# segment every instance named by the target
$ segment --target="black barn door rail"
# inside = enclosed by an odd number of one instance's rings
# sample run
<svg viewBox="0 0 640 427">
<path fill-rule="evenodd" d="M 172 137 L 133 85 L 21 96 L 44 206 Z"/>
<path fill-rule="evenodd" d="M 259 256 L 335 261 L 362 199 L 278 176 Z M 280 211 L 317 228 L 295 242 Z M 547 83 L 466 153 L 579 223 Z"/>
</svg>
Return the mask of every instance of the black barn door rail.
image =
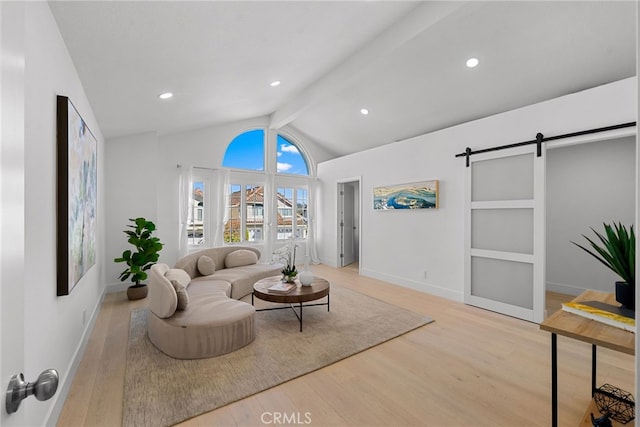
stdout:
<svg viewBox="0 0 640 427">
<path fill-rule="evenodd" d="M 465 151 L 454 156 L 457 157 L 466 157 L 466 167 L 469 167 L 469 158 L 471 155 L 511 148 L 533 144 L 537 144 L 537 156 L 541 157 L 541 143 L 567 138 L 584 135 L 602 132 L 624 128 L 636 126 L 636 121 L 621 124 L 586 130 L 549 137 L 545 137 L 541 132 L 536 135 L 536 139 L 532 140 L 499 146 L 477 150 L 472 150 L 468 146 Z"/>
</svg>

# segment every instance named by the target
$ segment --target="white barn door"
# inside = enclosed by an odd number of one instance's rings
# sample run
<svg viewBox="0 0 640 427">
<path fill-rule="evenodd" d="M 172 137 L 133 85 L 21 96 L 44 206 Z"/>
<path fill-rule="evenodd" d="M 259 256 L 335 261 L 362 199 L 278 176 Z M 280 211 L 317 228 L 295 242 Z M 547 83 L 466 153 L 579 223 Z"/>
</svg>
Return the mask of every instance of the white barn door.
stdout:
<svg viewBox="0 0 640 427">
<path fill-rule="evenodd" d="M 464 299 L 465 303 L 537 323 L 543 321 L 545 300 L 545 258 L 544 254 L 545 236 L 544 220 L 545 216 L 544 192 L 545 184 L 545 159 L 544 146 L 540 147 L 543 154 L 538 158 L 536 144 L 469 156 L 469 165 L 466 169 L 465 248 L 465 284 Z"/>
</svg>

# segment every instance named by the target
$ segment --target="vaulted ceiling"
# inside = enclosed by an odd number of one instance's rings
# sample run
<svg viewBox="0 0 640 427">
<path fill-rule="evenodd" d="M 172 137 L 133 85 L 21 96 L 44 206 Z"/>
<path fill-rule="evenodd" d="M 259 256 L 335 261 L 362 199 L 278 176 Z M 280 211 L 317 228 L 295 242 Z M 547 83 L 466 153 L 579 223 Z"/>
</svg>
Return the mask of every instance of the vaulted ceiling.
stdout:
<svg viewBox="0 0 640 427">
<path fill-rule="evenodd" d="M 252 1 L 141 1 L 137 2 L 51 1 L 50 5 L 105 138 L 155 131 L 162 134 L 267 116 L 272 127 L 292 126 L 336 155 L 344 155 L 636 75 L 636 1 L 433 2 L 429 1 Z M 479 59 L 479 66 L 470 69 L 464 65 L 471 56 Z M 169 91 L 174 97 L 162 102 L 157 95 Z M 369 109 L 369 115 L 361 115 L 361 108 Z M 273 88 L 272 81 L 282 82 Z"/>
</svg>

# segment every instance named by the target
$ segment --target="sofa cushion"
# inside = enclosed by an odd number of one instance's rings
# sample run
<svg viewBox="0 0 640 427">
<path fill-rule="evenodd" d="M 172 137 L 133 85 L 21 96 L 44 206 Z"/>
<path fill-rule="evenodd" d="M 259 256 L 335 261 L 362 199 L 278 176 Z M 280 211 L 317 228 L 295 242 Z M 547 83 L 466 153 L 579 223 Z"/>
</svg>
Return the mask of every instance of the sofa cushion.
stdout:
<svg viewBox="0 0 640 427">
<path fill-rule="evenodd" d="M 165 277 L 170 281 L 174 281 L 174 280 L 184 287 L 186 288 L 189 284 L 191 280 L 191 276 L 183 270 L 174 268 L 169 270 L 165 273 Z"/>
<path fill-rule="evenodd" d="M 206 293 L 216 291 L 230 298 L 231 296 L 231 291 L 232 287 L 229 281 L 216 279 L 211 276 L 202 276 L 192 280 L 191 285 L 187 288 L 191 299 L 198 298 L 203 292 Z"/>
<path fill-rule="evenodd" d="M 212 258 L 206 255 L 203 255 L 198 258 L 197 264 L 197 268 L 199 272 L 202 276 L 206 276 L 211 275 L 215 272 L 215 263 Z"/>
<path fill-rule="evenodd" d="M 149 308 L 154 314 L 160 318 L 169 318 L 175 313 L 177 305 L 177 294 L 171 282 L 165 277 L 165 273 L 170 269 L 166 264 L 154 264 L 151 268 L 150 272 L 149 291 L 148 300 L 149 298 Z"/>
<path fill-rule="evenodd" d="M 273 276 L 279 275 L 283 266 L 279 264 L 253 264 L 244 266 L 231 268 L 226 268 L 215 272 L 211 279 L 222 280 L 231 283 L 231 298 L 235 299 L 239 299 L 251 293 L 255 282 L 263 278 Z"/>
<path fill-rule="evenodd" d="M 180 283 L 176 280 L 171 280 L 171 284 L 172 284 L 176 292 L 177 300 L 177 305 L 176 310 L 184 310 L 187 308 L 189 301 L 189 295 L 187 292 L 187 288 Z"/>
<path fill-rule="evenodd" d="M 250 304 L 230 299 L 217 289 L 213 289 L 192 299 L 188 309 L 183 311 L 178 311 L 170 319 L 160 319 L 152 314 L 148 318 L 148 335 L 151 342 L 162 351 L 173 358 L 184 359 L 195 359 L 216 356 L 234 351 L 252 342 L 255 337 L 255 308 Z M 187 290 L 191 292 L 191 285 Z"/>
<path fill-rule="evenodd" d="M 258 260 L 257 256 L 255 252 L 243 249 L 239 249 L 232 252 L 228 254 L 225 258 L 225 264 L 226 268 L 240 267 L 249 265 L 256 264 Z"/>
<path fill-rule="evenodd" d="M 261 255 L 259 250 L 253 247 L 230 245 L 203 249 L 191 253 L 179 259 L 175 264 L 174 268 L 179 268 L 187 272 L 192 279 L 202 276 L 198 270 L 197 266 L 197 262 L 200 256 L 205 255 L 210 257 L 213 261 L 217 270 L 225 269 L 225 259 L 226 255 L 236 250 L 243 249 L 253 251 L 259 260 Z"/>
</svg>

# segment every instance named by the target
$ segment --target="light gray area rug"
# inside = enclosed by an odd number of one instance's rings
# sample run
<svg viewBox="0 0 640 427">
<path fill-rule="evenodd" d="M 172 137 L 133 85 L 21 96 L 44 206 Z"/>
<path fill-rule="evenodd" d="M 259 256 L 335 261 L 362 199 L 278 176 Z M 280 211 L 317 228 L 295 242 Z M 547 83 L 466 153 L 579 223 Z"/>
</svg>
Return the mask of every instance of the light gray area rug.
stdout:
<svg viewBox="0 0 640 427">
<path fill-rule="evenodd" d="M 330 313 L 326 306 L 306 307 L 303 313 L 303 332 L 299 332 L 298 320 L 291 309 L 256 312 L 256 338 L 254 342 L 233 353 L 212 358 L 196 360 L 178 360 L 165 355 L 150 342 L 147 335 L 147 312 L 145 308 L 131 312 L 123 408 L 123 426 L 163 426 L 172 425 L 246 397 L 321 368 L 429 323 L 432 319 L 347 289 L 335 286 L 331 288 Z M 257 308 L 269 304 L 256 300 Z M 326 302 L 325 298 L 316 302 Z"/>
</svg>

